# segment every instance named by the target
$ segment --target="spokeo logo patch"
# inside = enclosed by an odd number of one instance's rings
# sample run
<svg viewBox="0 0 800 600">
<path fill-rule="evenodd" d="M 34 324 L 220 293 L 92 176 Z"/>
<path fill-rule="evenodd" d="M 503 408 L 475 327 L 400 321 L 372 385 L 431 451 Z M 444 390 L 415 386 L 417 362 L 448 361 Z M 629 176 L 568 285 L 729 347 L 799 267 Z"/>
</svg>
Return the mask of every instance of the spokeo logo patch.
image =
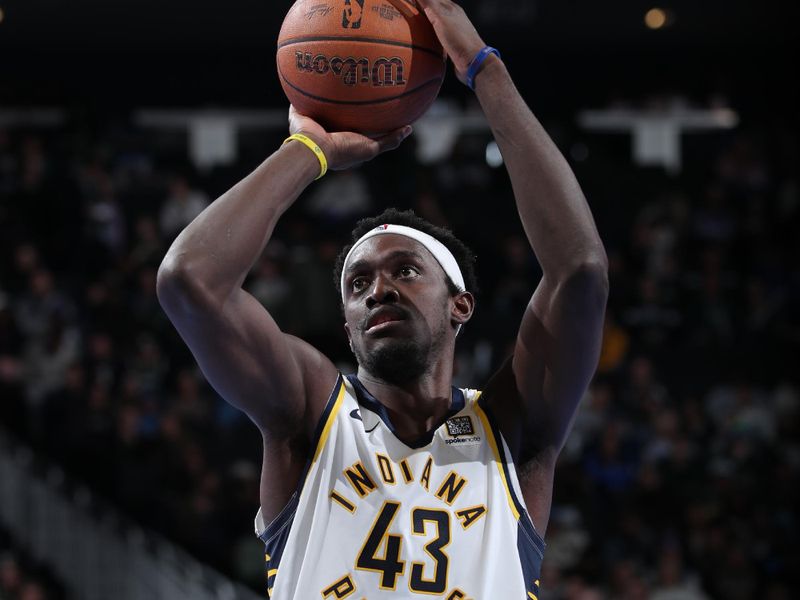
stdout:
<svg viewBox="0 0 800 600">
<path fill-rule="evenodd" d="M 447 445 L 475 445 L 481 443 L 481 437 L 476 434 L 471 418 L 468 416 L 461 416 L 448 419 L 445 424 L 449 438 L 444 440 Z"/>
</svg>

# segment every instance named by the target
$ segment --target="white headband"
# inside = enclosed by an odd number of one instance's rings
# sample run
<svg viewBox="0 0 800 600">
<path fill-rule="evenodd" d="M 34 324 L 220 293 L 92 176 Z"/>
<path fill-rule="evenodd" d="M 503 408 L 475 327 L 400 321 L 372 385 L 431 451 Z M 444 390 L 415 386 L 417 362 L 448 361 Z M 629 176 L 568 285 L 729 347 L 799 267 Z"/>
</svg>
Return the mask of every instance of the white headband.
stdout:
<svg viewBox="0 0 800 600">
<path fill-rule="evenodd" d="M 345 300 L 345 273 L 350 258 L 353 252 L 361 243 L 374 236 L 385 234 L 393 234 L 405 236 L 414 239 L 425 247 L 437 261 L 450 279 L 461 291 L 465 291 L 465 285 L 463 276 L 455 258 L 448 248 L 438 240 L 426 233 L 410 227 L 392 224 L 384 224 L 368 232 L 355 242 L 346 256 L 342 266 L 341 283 L 342 300 Z"/>
</svg>

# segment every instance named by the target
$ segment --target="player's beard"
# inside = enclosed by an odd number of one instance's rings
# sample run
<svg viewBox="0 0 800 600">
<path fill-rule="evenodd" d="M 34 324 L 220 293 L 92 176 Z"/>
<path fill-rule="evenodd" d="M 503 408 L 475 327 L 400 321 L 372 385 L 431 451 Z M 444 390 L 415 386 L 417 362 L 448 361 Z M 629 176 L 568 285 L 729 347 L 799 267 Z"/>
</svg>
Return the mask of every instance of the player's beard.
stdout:
<svg viewBox="0 0 800 600">
<path fill-rule="evenodd" d="M 441 328 L 430 336 L 427 340 L 411 339 L 387 339 L 376 348 L 368 352 L 358 349 L 355 354 L 358 362 L 371 374 L 390 384 L 400 386 L 416 380 L 425 374 L 437 361 L 437 356 L 443 345 L 445 337 L 444 323 Z"/>
</svg>

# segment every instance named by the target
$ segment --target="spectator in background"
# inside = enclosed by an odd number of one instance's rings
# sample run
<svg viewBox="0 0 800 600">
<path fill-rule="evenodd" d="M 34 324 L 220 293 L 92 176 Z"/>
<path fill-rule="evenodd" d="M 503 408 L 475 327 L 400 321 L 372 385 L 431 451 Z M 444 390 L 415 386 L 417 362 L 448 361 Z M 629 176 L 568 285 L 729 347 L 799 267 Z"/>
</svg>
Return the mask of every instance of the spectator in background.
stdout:
<svg viewBox="0 0 800 600">
<path fill-rule="evenodd" d="M 122 256 L 127 246 L 127 223 L 111 177 L 102 171 L 95 182 L 95 187 L 91 195 L 85 196 L 89 237 L 95 247 L 99 252 L 108 255 L 107 264 L 113 267 Z"/>
<path fill-rule="evenodd" d="M 22 333 L 31 341 L 41 342 L 48 332 L 51 326 L 51 320 L 55 317 L 62 319 L 64 323 L 72 324 L 75 318 L 75 308 L 71 300 L 57 287 L 52 273 L 44 268 L 36 268 L 31 271 L 28 281 L 28 289 L 20 298 L 16 305 L 15 316 L 16 321 Z"/>
<path fill-rule="evenodd" d="M 17 431 L 24 431 L 28 422 L 25 398 L 25 393 L 22 356 L 25 340 L 15 321 L 13 312 L 10 306 L 10 300 L 8 295 L 0 290 L 0 422 Z"/>
<path fill-rule="evenodd" d="M 23 583 L 22 573 L 18 563 L 11 553 L 7 551 L 0 555 L 0 600 L 11 600 L 18 595 Z"/>
<path fill-rule="evenodd" d="M 310 192 L 304 206 L 308 213 L 323 221 L 334 223 L 350 223 L 372 212 L 374 206 L 367 182 L 364 175 L 360 171 L 351 170 L 333 173 Z"/>
<path fill-rule="evenodd" d="M 79 358 L 80 346 L 80 334 L 77 328 L 66 321 L 62 314 L 55 312 L 46 321 L 47 329 L 40 339 L 34 338 L 29 341 L 24 354 L 26 387 L 30 404 L 37 414 L 37 424 L 43 398 L 48 394 L 63 387 L 68 367 Z"/>
<path fill-rule="evenodd" d="M 697 577 L 686 573 L 680 551 L 674 547 L 663 549 L 659 559 L 657 579 L 650 600 L 706 600 L 709 598 L 701 590 Z"/>
<path fill-rule="evenodd" d="M 627 332 L 618 322 L 613 311 L 608 310 L 606 314 L 606 319 L 604 325 L 603 339 L 600 358 L 598 366 L 598 374 L 605 375 L 616 372 L 623 366 L 627 356 L 631 340 L 631 336 Z"/>
<path fill-rule="evenodd" d="M 48 570 L 30 560 L 25 554 L 19 552 L 11 539 L 0 529 L 0 600 L 63 600 L 65 596 L 63 586 L 50 575 Z"/>
<path fill-rule="evenodd" d="M 249 279 L 246 283 L 246 289 L 273 315 L 277 322 L 289 322 L 294 298 L 290 281 L 286 274 L 287 252 L 285 247 L 280 241 L 271 241 L 249 275 Z"/>
<path fill-rule="evenodd" d="M 19 600 L 46 600 L 50 597 L 43 586 L 39 583 L 35 581 L 27 581 L 22 587 L 20 591 Z"/>
<path fill-rule="evenodd" d="M 158 265 L 165 251 L 164 243 L 159 235 L 158 225 L 153 217 L 149 216 L 141 216 L 136 220 L 135 227 L 135 238 L 128 255 L 127 271 L 134 271 L 140 268 L 148 266 Z"/>
<path fill-rule="evenodd" d="M 80 250 L 80 256 L 83 260 L 83 267 L 91 270 L 117 268 L 117 264 L 127 248 L 127 222 L 118 196 L 118 192 L 113 179 L 106 166 L 100 159 L 80 165 L 76 171 L 75 181 L 83 218 L 82 223 L 84 231 L 82 238 L 83 246 Z"/>
<path fill-rule="evenodd" d="M 42 267 L 41 257 L 39 249 L 37 245 L 30 241 L 23 241 L 14 246 L 13 251 L 13 262 L 9 270 L 8 269 L 3 283 L 9 291 L 16 295 L 21 294 L 28 286 L 34 271 Z"/>
<path fill-rule="evenodd" d="M 166 240 L 171 240 L 209 205 L 208 197 L 201 191 L 191 188 L 186 178 L 179 176 L 173 176 L 170 180 L 168 186 L 168 196 L 161 209 L 159 217 L 159 225 L 162 236 Z"/>
<path fill-rule="evenodd" d="M 20 177 L 21 189 L 30 196 L 33 197 L 44 191 L 44 187 L 50 166 L 50 162 L 44 148 L 41 138 L 33 135 L 28 135 L 22 140 L 21 149 L 21 170 Z"/>
</svg>

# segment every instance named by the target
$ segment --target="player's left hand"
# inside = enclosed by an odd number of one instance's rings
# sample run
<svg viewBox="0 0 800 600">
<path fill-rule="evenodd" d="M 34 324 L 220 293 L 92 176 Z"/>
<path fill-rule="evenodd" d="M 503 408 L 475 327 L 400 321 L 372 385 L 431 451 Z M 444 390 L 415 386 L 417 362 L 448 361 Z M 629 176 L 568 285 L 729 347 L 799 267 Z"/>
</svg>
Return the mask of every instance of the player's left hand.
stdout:
<svg viewBox="0 0 800 600">
<path fill-rule="evenodd" d="M 453 63 L 457 77 L 461 82 L 466 84 L 468 67 L 479 51 L 486 45 L 461 6 L 450 0 L 417 0 L 417 4 L 422 7 L 432 25 L 443 47 Z"/>
<path fill-rule="evenodd" d="M 319 145 L 326 157 L 329 170 L 342 170 L 356 166 L 372 159 L 384 152 L 397 148 L 400 144 L 413 131 L 410 125 L 373 138 L 354 132 L 337 132 L 329 133 L 318 123 L 309 117 L 302 115 L 290 104 L 289 115 L 289 128 L 291 134 L 301 133 L 306 135 Z"/>
</svg>

